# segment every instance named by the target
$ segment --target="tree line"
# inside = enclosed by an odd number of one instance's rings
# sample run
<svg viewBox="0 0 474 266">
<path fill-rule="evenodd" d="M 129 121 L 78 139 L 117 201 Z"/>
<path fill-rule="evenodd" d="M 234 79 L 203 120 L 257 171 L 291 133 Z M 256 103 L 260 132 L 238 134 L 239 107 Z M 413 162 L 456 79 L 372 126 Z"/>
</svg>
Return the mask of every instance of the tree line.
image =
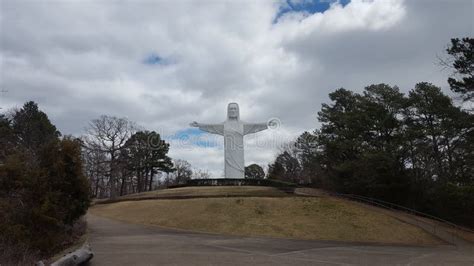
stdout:
<svg viewBox="0 0 474 266">
<path fill-rule="evenodd" d="M 474 227 L 474 144 L 474 116 L 469 106 L 473 94 L 474 40 L 469 38 L 452 40 L 447 52 L 454 58 L 451 62 L 454 72 L 448 81 L 453 91 L 458 93 L 464 104 L 468 104 L 467 109 L 455 105 L 452 98 L 442 92 L 441 88 L 426 82 L 417 83 L 407 94 L 401 93 L 398 87 L 385 84 L 368 85 L 361 94 L 342 88 L 328 94 L 331 102 L 323 104 L 317 116 L 322 128 L 309 132 L 304 132 L 281 153 L 269 167 L 269 178 L 308 184 L 344 193 L 358 194 L 388 201 L 430 213 L 455 222 Z"/>
<path fill-rule="evenodd" d="M 116 198 L 117 194 L 121 196 L 130 193 L 146 191 L 152 189 L 153 179 L 158 172 L 172 172 L 173 168 L 171 160 L 167 155 L 169 148 L 169 144 L 162 140 L 160 135 L 153 131 L 139 131 L 134 123 L 124 118 L 120 118 L 108 116 L 101 116 L 100 118 L 92 120 L 87 129 L 87 135 L 83 136 L 84 148 L 84 156 L 86 164 L 86 170 L 91 181 L 91 190 L 92 196 L 101 198 L 106 197 Z"/>
<path fill-rule="evenodd" d="M 9 264 L 33 264 L 34 260 L 44 256 L 48 256 L 63 248 L 63 245 L 74 241 L 75 234 L 79 233 L 76 221 L 85 213 L 89 205 L 89 190 L 88 181 L 83 172 L 83 165 L 81 157 L 81 143 L 79 139 L 68 136 L 63 136 L 51 122 L 45 113 L 39 110 L 37 104 L 33 102 L 27 102 L 21 109 L 13 110 L 10 116 L 0 115 L 0 255 L 0 261 Z"/>
<path fill-rule="evenodd" d="M 124 118 L 102 116 L 91 121 L 84 136 L 79 137 L 63 136 L 45 113 L 41 111 L 35 102 L 30 101 L 24 104 L 22 108 L 10 110 L 7 114 L 0 114 L 0 261 L 7 263 L 34 263 L 34 260 L 51 254 L 63 248 L 65 244 L 70 243 L 84 231 L 85 225 L 77 221 L 87 210 L 91 198 L 115 197 L 121 195 L 152 190 L 161 184 L 167 186 L 186 183 L 190 178 L 209 178 L 207 171 L 197 170 L 193 171 L 190 164 L 183 160 L 173 160 L 168 156 L 169 144 L 155 131 L 142 130 L 134 123 Z M 82 228 L 80 233 L 76 228 Z"/>
<path fill-rule="evenodd" d="M 91 121 L 86 129 L 86 134 L 81 138 L 83 145 L 83 156 L 85 164 L 85 170 L 90 180 L 90 191 L 93 198 L 113 198 L 128 194 L 154 190 L 158 188 L 184 184 L 191 178 L 209 178 L 209 172 L 198 169 L 193 171 L 190 163 L 180 159 L 173 160 L 167 155 L 169 151 L 169 144 L 155 131 L 142 130 L 139 126 L 125 118 L 119 118 L 111 116 L 102 116 Z"/>
</svg>

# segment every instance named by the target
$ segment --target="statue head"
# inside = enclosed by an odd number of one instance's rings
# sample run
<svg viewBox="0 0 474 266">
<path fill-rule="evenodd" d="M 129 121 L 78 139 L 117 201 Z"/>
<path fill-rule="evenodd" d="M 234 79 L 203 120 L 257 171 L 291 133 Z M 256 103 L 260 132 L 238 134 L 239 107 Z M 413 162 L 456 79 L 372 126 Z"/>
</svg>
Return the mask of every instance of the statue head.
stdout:
<svg viewBox="0 0 474 266">
<path fill-rule="evenodd" d="M 228 119 L 239 119 L 239 107 L 237 103 L 229 103 L 228 106 Z"/>
</svg>

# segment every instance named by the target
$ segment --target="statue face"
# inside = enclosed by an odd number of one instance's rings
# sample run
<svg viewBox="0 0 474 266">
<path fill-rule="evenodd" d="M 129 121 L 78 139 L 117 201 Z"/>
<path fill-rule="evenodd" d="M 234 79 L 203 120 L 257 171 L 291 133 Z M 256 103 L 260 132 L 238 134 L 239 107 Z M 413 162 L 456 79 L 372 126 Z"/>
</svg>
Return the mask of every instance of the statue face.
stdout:
<svg viewBox="0 0 474 266">
<path fill-rule="evenodd" d="M 230 103 L 228 106 L 228 118 L 234 119 L 238 119 L 239 117 L 239 107 L 237 103 Z"/>
</svg>

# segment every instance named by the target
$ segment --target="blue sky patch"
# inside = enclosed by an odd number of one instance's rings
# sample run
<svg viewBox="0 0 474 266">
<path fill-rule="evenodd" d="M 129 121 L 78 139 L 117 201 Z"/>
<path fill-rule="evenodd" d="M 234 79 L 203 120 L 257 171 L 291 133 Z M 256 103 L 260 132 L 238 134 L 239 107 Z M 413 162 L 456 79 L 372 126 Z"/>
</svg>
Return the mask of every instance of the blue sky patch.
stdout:
<svg viewBox="0 0 474 266">
<path fill-rule="evenodd" d="M 207 134 L 203 131 L 197 128 L 189 128 L 187 129 L 178 131 L 173 135 L 168 137 L 168 139 L 179 142 L 179 145 L 192 145 L 202 147 L 215 147 L 220 145 L 217 138 L 221 136 L 211 134 Z"/>
<path fill-rule="evenodd" d="M 204 132 L 197 128 L 188 128 L 186 129 L 177 131 L 173 136 L 173 137 L 177 139 L 182 138 L 194 136 L 198 136 L 204 134 Z"/>
<path fill-rule="evenodd" d="M 346 6 L 351 0 L 300 0 L 294 1 L 290 0 L 286 0 L 280 7 L 278 12 L 275 17 L 273 23 L 277 23 L 279 18 L 283 16 L 284 14 L 292 12 L 301 12 L 311 14 L 322 13 L 329 9 L 331 3 L 339 2 L 342 6 Z"/>
<path fill-rule="evenodd" d="M 143 61 L 143 63 L 149 65 L 162 65 L 166 64 L 166 60 L 158 55 L 156 54 L 149 54 Z"/>
</svg>

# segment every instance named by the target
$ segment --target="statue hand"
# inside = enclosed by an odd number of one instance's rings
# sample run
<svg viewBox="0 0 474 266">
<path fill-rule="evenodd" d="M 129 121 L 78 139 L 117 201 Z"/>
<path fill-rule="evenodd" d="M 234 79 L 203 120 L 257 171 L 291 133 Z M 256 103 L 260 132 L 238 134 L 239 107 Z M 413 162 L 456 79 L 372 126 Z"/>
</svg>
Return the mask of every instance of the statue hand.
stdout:
<svg viewBox="0 0 474 266">
<path fill-rule="evenodd" d="M 192 126 L 190 127 L 197 127 L 200 125 L 195 121 L 194 121 L 188 125 Z"/>
</svg>

